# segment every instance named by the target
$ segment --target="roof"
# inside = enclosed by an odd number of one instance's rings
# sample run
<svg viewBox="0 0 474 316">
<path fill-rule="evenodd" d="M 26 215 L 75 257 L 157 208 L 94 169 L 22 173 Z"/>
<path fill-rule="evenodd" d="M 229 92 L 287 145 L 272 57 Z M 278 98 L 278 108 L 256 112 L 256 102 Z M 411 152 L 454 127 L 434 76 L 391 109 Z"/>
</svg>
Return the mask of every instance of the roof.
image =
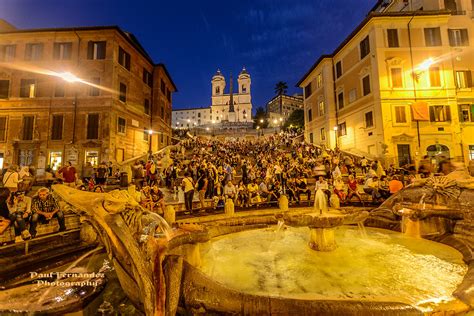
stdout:
<svg viewBox="0 0 474 316">
<path fill-rule="evenodd" d="M 4 31 L 0 31 L 0 35 L 3 34 L 31 33 L 34 32 L 69 32 L 86 31 L 109 30 L 115 30 L 147 60 L 151 64 L 155 66 L 162 66 L 171 83 L 173 86 L 175 92 L 178 91 L 177 88 L 163 63 L 155 64 L 151 58 L 135 36 L 132 33 L 122 30 L 119 26 L 113 25 L 111 26 L 96 26 L 76 27 L 54 28 L 47 28 L 25 29 L 17 29 Z"/>
<path fill-rule="evenodd" d="M 159 63 L 154 66 L 162 67 L 165 73 L 169 79 L 174 89 L 174 92 L 177 92 L 178 90 L 169 73 L 165 65 L 166 64 L 160 63 Z"/>
<path fill-rule="evenodd" d="M 299 87 L 300 85 L 319 64 L 323 59 L 328 58 L 332 58 L 360 31 L 372 18 L 383 17 L 401 17 L 424 16 L 449 15 L 451 15 L 451 12 L 447 10 L 439 10 L 435 11 L 422 11 L 390 12 L 370 12 L 362 22 L 357 26 L 331 54 L 327 54 L 320 56 L 316 62 L 312 66 L 298 82 L 295 87 Z"/>
<path fill-rule="evenodd" d="M 207 107 L 197 107 L 193 108 L 177 109 L 173 109 L 172 112 L 182 111 L 186 111 L 201 110 L 208 110 L 212 108 L 209 106 Z"/>
<path fill-rule="evenodd" d="M 281 94 L 283 95 L 278 95 L 274 96 L 271 100 L 267 102 L 267 105 L 271 103 L 275 100 L 279 98 L 281 96 L 286 98 L 295 100 L 303 102 L 303 96 L 298 96 L 300 97 L 287 95 L 285 94 Z"/>
</svg>

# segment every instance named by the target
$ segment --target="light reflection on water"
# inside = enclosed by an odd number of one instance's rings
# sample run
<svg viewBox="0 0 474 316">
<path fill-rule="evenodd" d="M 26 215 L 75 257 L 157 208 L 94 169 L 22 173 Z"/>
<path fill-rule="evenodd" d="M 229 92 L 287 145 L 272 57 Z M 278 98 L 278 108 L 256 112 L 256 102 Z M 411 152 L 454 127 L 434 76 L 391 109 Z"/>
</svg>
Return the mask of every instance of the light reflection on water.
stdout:
<svg viewBox="0 0 474 316">
<path fill-rule="evenodd" d="M 339 227 L 336 231 L 337 250 L 330 252 L 315 252 L 307 246 L 309 235 L 309 228 L 290 228 L 277 232 L 270 230 L 255 230 L 242 232 L 217 238 L 201 246 L 202 264 L 202 271 L 216 281 L 243 292 L 256 294 L 314 299 L 328 298 L 337 299 L 354 299 L 393 300 L 412 304 L 444 297 L 451 297 L 452 293 L 461 282 L 467 270 L 460 253 L 451 247 L 426 240 L 407 237 L 402 234 L 380 229 L 367 229 L 367 238 L 363 237 L 356 227 Z"/>
</svg>

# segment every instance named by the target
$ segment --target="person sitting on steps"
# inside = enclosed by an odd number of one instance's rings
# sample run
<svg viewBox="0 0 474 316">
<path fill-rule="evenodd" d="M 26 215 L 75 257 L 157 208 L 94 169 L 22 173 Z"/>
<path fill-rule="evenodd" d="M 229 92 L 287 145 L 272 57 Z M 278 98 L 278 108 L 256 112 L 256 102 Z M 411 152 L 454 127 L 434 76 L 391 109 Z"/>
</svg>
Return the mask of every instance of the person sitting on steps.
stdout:
<svg viewBox="0 0 474 316">
<path fill-rule="evenodd" d="M 43 223 L 47 223 L 54 217 L 58 219 L 59 227 L 60 232 L 66 230 L 64 214 L 60 209 L 58 204 L 54 197 L 50 193 L 49 189 L 45 187 L 38 189 L 37 194 L 33 197 L 32 202 L 32 217 L 30 225 L 30 232 L 33 239 L 37 234 L 36 227 L 39 220 Z"/>
</svg>

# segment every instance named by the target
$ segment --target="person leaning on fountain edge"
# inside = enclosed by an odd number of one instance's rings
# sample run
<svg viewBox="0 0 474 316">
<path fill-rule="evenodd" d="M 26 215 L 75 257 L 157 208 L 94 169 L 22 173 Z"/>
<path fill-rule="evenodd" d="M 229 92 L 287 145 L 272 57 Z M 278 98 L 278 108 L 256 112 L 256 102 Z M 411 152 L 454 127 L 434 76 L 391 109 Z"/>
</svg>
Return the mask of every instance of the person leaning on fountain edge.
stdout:
<svg viewBox="0 0 474 316">
<path fill-rule="evenodd" d="M 33 197 L 31 211 L 32 209 L 33 216 L 32 214 L 30 232 L 33 239 L 36 235 L 36 227 L 39 219 L 42 223 L 46 223 L 54 217 L 58 218 L 59 228 L 60 232 L 66 230 L 65 221 L 63 212 L 59 209 L 59 205 L 55 199 L 50 193 L 49 188 L 43 187 L 38 190 L 37 194 Z"/>
</svg>

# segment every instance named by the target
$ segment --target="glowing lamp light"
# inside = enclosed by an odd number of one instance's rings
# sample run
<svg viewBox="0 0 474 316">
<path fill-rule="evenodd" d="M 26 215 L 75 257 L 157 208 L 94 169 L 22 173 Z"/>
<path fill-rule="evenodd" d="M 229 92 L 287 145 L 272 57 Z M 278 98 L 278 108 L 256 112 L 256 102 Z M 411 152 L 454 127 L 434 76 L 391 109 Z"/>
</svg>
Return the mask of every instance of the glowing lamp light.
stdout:
<svg viewBox="0 0 474 316">
<path fill-rule="evenodd" d="M 273 122 L 275 124 L 279 121 L 275 119 Z"/>
<path fill-rule="evenodd" d="M 153 134 L 153 131 L 152 130 L 148 130 L 148 134 L 151 135 Z"/>
<path fill-rule="evenodd" d="M 206 131 L 209 131 L 209 127 L 206 127 Z"/>
<path fill-rule="evenodd" d="M 59 77 L 66 81 L 70 83 L 72 83 L 80 81 L 80 79 L 71 73 L 70 72 L 67 72 L 59 74 Z"/>
<path fill-rule="evenodd" d="M 260 126 L 257 126 L 256 128 L 257 130 L 260 129 Z"/>
<path fill-rule="evenodd" d="M 338 127 L 336 126 L 334 126 L 333 130 L 336 131 L 338 130 Z"/>
<path fill-rule="evenodd" d="M 260 123 L 263 123 L 265 121 L 262 119 L 260 119 Z"/>
</svg>

